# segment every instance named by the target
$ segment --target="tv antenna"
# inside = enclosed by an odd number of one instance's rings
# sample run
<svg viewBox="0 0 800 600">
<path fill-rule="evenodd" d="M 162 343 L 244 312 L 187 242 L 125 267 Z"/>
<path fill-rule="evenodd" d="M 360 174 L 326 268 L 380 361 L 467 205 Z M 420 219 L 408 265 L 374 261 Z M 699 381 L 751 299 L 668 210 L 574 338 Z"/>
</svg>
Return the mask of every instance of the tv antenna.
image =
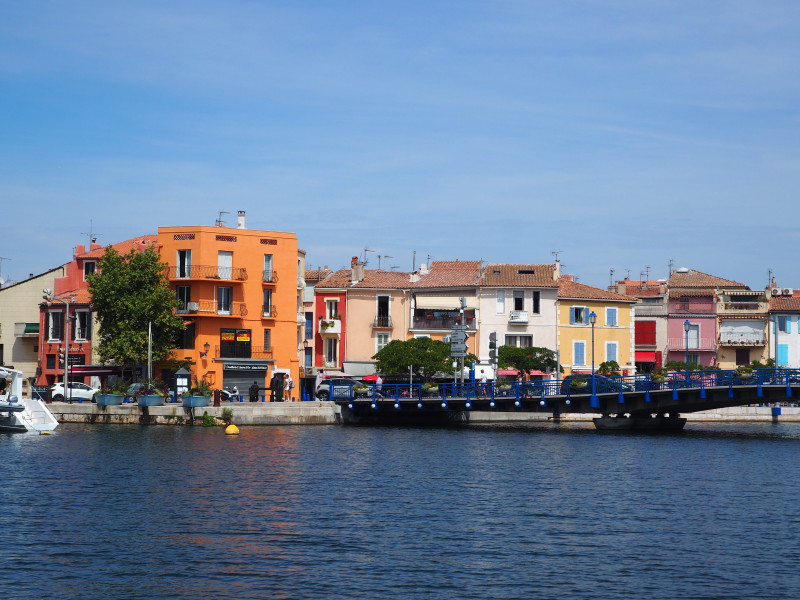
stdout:
<svg viewBox="0 0 800 600">
<path fill-rule="evenodd" d="M 552 250 L 551 253 L 554 257 L 555 262 L 559 262 L 559 257 L 558 255 L 564 251 L 556 250 Z"/>
<path fill-rule="evenodd" d="M 615 272 L 615 270 L 613 267 L 609 269 L 610 282 L 609 285 L 612 286 L 613 286 L 613 276 Z"/>
<path fill-rule="evenodd" d="M 220 210 L 219 215 L 215 223 L 215 226 L 222 227 L 226 226 L 225 225 L 225 221 L 223 219 L 223 215 L 231 214 L 228 211 Z"/>
<path fill-rule="evenodd" d="M 384 259 L 394 258 L 393 256 L 387 255 L 382 255 L 378 254 L 378 268 L 380 271 L 381 267 L 381 261 L 382 257 Z"/>
<path fill-rule="evenodd" d="M 5 284 L 5 281 L 2 276 L 2 261 L 7 260 L 11 260 L 10 258 L 4 257 L 0 257 L 0 287 Z"/>
<path fill-rule="evenodd" d="M 80 235 L 87 235 L 90 241 L 90 244 L 96 242 L 97 238 L 100 234 L 95 233 L 93 230 L 93 222 L 90 218 L 90 225 L 89 232 L 87 233 L 83 233 Z"/>
<path fill-rule="evenodd" d="M 366 247 L 365 247 L 363 251 L 363 262 L 366 267 L 367 263 L 368 265 L 367 252 L 371 252 L 375 253 L 376 251 L 373 250 Z"/>
</svg>

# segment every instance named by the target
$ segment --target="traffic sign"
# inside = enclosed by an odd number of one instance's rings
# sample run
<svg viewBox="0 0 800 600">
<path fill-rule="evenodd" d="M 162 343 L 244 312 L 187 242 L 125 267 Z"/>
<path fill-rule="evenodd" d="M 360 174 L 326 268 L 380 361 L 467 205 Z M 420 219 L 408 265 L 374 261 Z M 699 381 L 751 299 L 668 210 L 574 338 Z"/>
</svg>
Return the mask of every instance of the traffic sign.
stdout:
<svg viewBox="0 0 800 600">
<path fill-rule="evenodd" d="M 467 343 L 451 343 L 450 348 L 451 354 L 458 353 L 467 353 Z"/>
<path fill-rule="evenodd" d="M 450 336 L 450 344 L 457 343 L 465 343 L 468 337 L 465 331 L 453 331 Z"/>
</svg>

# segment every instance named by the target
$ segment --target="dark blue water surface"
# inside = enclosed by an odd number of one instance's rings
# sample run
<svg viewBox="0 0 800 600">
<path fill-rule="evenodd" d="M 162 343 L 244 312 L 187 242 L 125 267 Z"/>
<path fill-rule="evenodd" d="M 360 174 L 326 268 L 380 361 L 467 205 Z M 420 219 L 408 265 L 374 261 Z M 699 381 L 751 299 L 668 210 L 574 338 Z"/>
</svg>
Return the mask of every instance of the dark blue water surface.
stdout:
<svg viewBox="0 0 800 600">
<path fill-rule="evenodd" d="M 398 598 L 568 598 L 797 599 L 800 592 L 800 424 L 706 425 L 690 423 L 682 435 L 601 434 L 586 426 L 441 429 L 350 428 L 338 426 L 244 427 L 239 437 L 228 437 L 218 428 L 62 425 L 50 436 L 0 435 L 0 496 L 3 525 L 0 540 L 0 589 L 6 598 Z"/>
</svg>

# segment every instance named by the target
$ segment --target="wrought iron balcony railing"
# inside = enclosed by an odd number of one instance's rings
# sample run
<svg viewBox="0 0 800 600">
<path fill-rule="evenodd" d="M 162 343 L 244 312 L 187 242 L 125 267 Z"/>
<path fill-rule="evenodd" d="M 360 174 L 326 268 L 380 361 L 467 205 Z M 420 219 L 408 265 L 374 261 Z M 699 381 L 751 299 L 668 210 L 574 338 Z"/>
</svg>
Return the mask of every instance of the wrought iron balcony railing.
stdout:
<svg viewBox="0 0 800 600">
<path fill-rule="evenodd" d="M 192 265 L 183 267 L 177 266 L 171 266 L 167 267 L 167 276 L 170 280 L 183 279 L 204 279 L 209 280 L 216 279 L 228 281 L 246 281 L 248 278 L 247 272 L 245 268 L 230 267 L 221 267 L 213 265 Z"/>
</svg>

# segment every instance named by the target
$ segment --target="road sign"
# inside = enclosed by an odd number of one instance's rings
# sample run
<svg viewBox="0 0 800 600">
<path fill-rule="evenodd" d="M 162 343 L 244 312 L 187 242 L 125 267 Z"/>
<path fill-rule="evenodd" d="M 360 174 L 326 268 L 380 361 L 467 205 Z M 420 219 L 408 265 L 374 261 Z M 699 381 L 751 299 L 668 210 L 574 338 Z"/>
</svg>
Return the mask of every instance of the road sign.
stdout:
<svg viewBox="0 0 800 600">
<path fill-rule="evenodd" d="M 451 343 L 450 346 L 451 355 L 454 355 L 454 353 L 467 353 L 467 343 Z"/>
<path fill-rule="evenodd" d="M 450 344 L 457 343 L 465 343 L 468 337 L 466 332 L 460 331 L 453 331 L 450 336 Z"/>
<path fill-rule="evenodd" d="M 451 357 L 454 358 L 464 358 L 468 355 L 467 354 L 466 352 L 452 352 L 451 350 Z"/>
</svg>

